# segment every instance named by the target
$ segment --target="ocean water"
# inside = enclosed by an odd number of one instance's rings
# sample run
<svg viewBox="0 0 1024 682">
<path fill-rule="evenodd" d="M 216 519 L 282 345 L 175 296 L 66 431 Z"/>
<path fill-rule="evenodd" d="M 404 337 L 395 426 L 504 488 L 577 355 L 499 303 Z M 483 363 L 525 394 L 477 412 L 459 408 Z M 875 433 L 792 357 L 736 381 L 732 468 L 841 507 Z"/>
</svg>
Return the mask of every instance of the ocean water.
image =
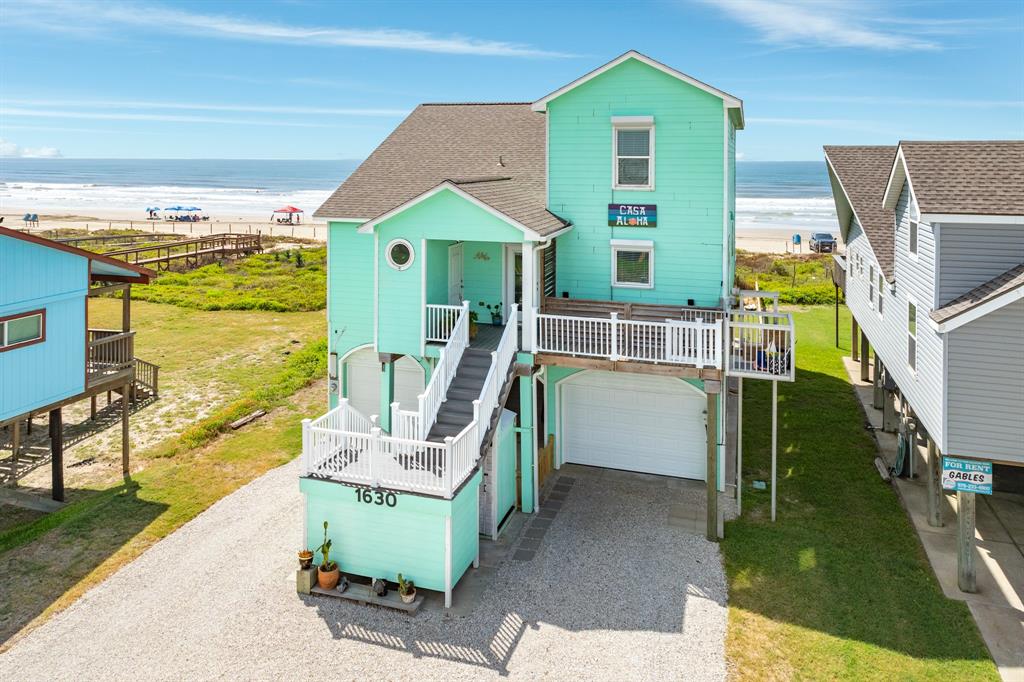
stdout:
<svg viewBox="0 0 1024 682">
<path fill-rule="evenodd" d="M 0 159 L 0 210 L 28 210 L 38 213 L 61 211 L 104 217 L 103 210 L 136 211 L 144 219 L 146 207 L 157 206 L 192 205 L 201 207 L 204 213 L 223 220 L 267 214 L 288 203 L 312 213 L 358 164 L 359 160 L 311 161 L 239 160 L 166 160 Z M 835 229 L 834 209 L 824 162 L 741 162 L 737 162 L 737 225 L 741 228 L 783 229 L 803 232 Z"/>
</svg>

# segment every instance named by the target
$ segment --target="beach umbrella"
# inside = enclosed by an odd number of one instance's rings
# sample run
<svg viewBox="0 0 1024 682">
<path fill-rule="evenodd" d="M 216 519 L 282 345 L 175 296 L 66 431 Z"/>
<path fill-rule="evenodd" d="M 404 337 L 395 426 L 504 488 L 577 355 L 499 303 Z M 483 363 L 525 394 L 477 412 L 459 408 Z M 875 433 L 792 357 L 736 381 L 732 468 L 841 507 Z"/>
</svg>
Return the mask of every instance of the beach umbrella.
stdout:
<svg viewBox="0 0 1024 682">
<path fill-rule="evenodd" d="M 202 209 L 198 207 L 192 206 L 181 210 L 190 211 L 201 211 Z"/>
<path fill-rule="evenodd" d="M 277 213 L 289 213 L 287 214 L 303 213 L 303 210 L 290 205 L 283 207 L 272 212 Z"/>
</svg>

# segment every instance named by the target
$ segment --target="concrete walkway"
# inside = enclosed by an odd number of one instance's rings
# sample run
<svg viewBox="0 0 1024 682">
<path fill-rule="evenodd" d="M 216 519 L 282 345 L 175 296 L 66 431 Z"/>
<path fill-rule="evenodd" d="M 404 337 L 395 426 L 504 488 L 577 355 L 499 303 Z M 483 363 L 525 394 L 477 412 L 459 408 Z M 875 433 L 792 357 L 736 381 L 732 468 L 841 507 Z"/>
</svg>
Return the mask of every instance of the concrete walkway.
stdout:
<svg viewBox="0 0 1024 682">
<path fill-rule="evenodd" d="M 896 489 L 917 531 L 929 560 L 946 596 L 967 603 L 1004 681 L 1024 682 L 1024 496 L 1005 493 L 976 496 L 976 545 L 977 593 L 960 592 L 957 579 L 957 515 L 955 494 L 944 494 L 943 517 L 944 527 L 930 527 L 927 517 L 926 449 L 918 445 L 913 465 L 914 478 L 894 478 Z M 846 356 L 844 363 L 877 439 L 881 455 L 890 466 L 896 461 L 897 435 L 882 432 L 882 411 L 872 408 L 873 385 L 860 381 L 860 365 Z"/>
<path fill-rule="evenodd" d="M 615 680 L 725 679 L 726 582 L 717 545 L 690 532 L 703 505 L 703 490 L 680 480 L 577 467 L 559 472 L 539 514 L 516 525 L 523 531 L 484 551 L 481 565 L 456 589 L 454 609 L 446 611 L 431 604 L 414 617 L 323 597 L 299 597 L 294 586 L 295 553 L 301 526 L 298 468 L 293 461 L 229 495 L 0 655 L 0 680 L 221 679 L 270 680 L 289 679 L 456 680 L 580 677 Z M 338 554 L 344 571 L 344 548 Z"/>
</svg>

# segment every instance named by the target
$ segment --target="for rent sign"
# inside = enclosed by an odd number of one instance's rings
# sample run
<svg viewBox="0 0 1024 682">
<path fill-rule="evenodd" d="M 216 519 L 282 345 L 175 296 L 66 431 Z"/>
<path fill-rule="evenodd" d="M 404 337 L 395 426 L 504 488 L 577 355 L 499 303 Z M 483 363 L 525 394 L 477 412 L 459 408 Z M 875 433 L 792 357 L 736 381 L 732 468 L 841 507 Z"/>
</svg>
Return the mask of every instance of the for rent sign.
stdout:
<svg viewBox="0 0 1024 682">
<path fill-rule="evenodd" d="M 656 217 L 656 205 L 650 204 L 608 204 L 608 226 L 638 227 L 656 227 L 657 223 Z"/>
<path fill-rule="evenodd" d="M 992 495 L 993 467 L 991 462 L 986 462 L 948 457 L 943 457 L 943 466 L 941 484 L 943 489 L 961 492 L 968 492 Z"/>
</svg>

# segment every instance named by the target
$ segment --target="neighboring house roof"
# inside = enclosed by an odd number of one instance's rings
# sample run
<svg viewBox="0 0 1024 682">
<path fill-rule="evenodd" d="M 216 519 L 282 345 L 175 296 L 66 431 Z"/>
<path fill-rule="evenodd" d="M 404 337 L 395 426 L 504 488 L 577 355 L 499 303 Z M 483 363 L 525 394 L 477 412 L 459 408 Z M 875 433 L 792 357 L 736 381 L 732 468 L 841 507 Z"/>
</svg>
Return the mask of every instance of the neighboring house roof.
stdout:
<svg viewBox="0 0 1024 682">
<path fill-rule="evenodd" d="M 631 50 L 538 100 L 532 104 L 533 110 L 541 112 L 546 111 L 547 104 L 552 100 L 566 93 L 630 59 L 634 59 L 699 89 L 722 99 L 726 107 L 736 111 L 736 127 L 742 130 L 744 126 L 743 103 L 740 99 L 677 70 L 634 50 Z"/>
<path fill-rule="evenodd" d="M 497 104 L 423 104 L 418 106 L 342 184 L 315 213 L 315 217 L 370 222 L 448 182 L 484 204 L 545 238 L 570 224 L 546 209 L 545 118 L 531 110 L 529 103 L 501 103 Z"/>
<path fill-rule="evenodd" d="M 1024 262 L 992 279 L 978 286 L 938 309 L 931 312 L 930 317 L 941 326 L 972 311 L 976 313 L 968 319 L 961 318 L 964 323 L 1013 301 L 1024 298 Z M 958 320 L 949 327 L 954 328 L 962 321 Z"/>
<path fill-rule="evenodd" d="M 121 281 L 146 284 L 157 274 L 153 270 L 100 254 L 75 247 L 33 234 L 14 230 L 0 226 L 0 236 L 5 236 L 80 256 L 89 259 L 90 281 Z"/>
<path fill-rule="evenodd" d="M 849 230 L 848 216 L 843 220 L 844 212 L 855 216 L 866 236 L 882 271 L 887 280 L 893 281 L 894 239 L 894 220 L 892 211 L 883 208 L 882 199 L 897 147 L 893 146 L 824 146 L 829 171 L 839 184 L 843 197 L 833 191 L 842 228 Z M 849 203 L 849 211 L 844 211 L 840 204 L 841 199 Z"/>
<path fill-rule="evenodd" d="M 1005 216 L 1024 216 L 1024 141 L 994 141 L 902 141 L 892 165 L 884 200 L 887 209 L 894 207 L 907 176 L 921 214 L 939 214 Z"/>
</svg>

